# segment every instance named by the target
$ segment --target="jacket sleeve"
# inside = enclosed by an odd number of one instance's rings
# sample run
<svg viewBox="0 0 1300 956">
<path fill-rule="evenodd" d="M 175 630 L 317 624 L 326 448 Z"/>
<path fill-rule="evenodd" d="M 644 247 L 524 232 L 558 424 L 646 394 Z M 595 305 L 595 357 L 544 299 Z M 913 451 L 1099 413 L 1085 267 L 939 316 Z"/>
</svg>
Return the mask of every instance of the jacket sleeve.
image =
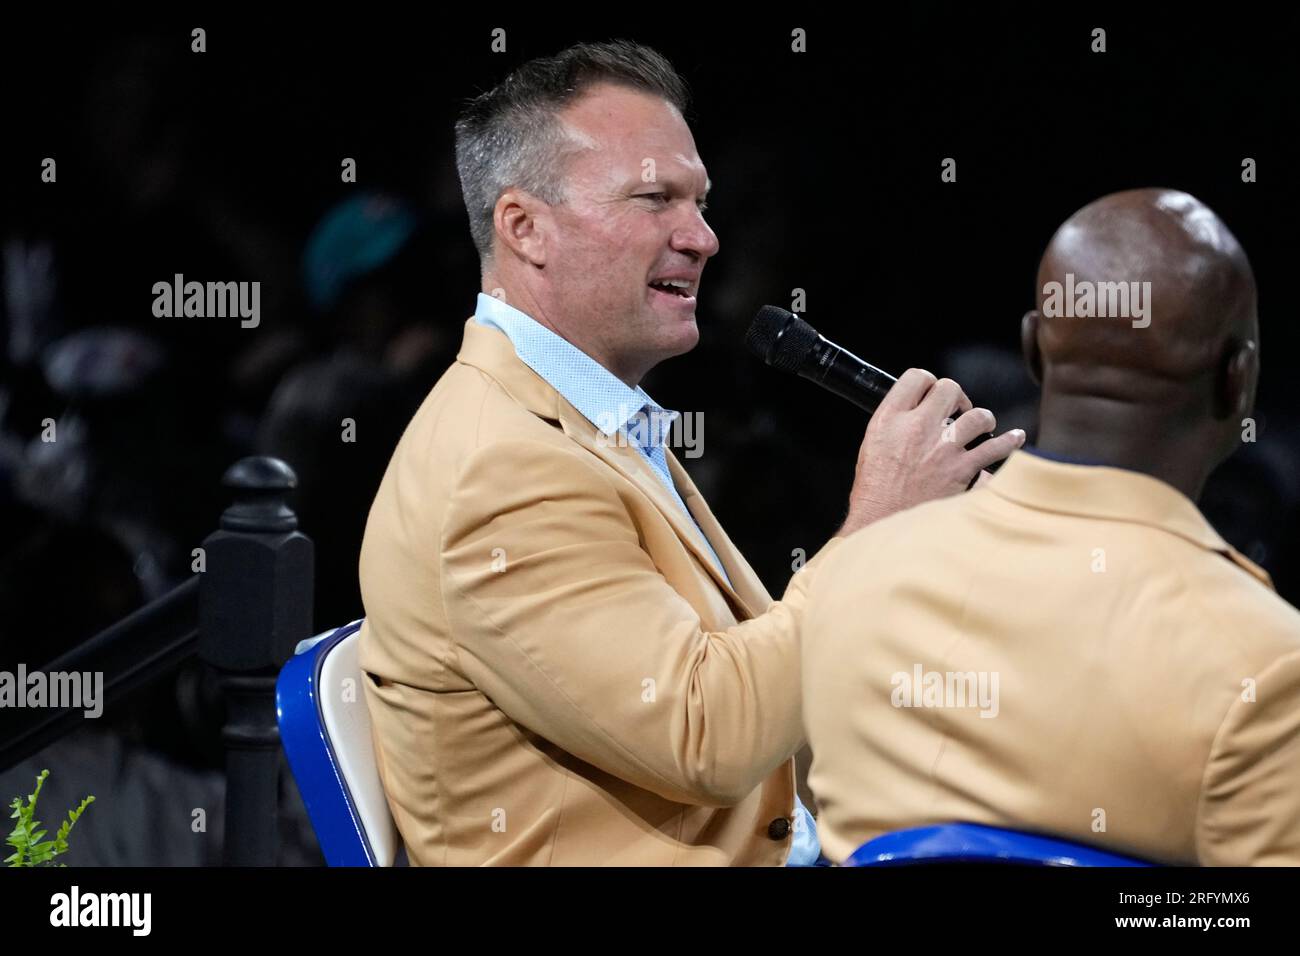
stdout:
<svg viewBox="0 0 1300 956">
<path fill-rule="evenodd" d="M 1254 865 L 1300 865 L 1300 650 L 1282 656 L 1256 676 L 1253 699 L 1236 696 L 1214 739 L 1206 769 L 1197 826 L 1198 857 L 1203 865 L 1241 866 Z"/>
<path fill-rule="evenodd" d="M 458 477 L 441 540 L 441 590 L 460 665 L 467 677 L 513 720 L 590 764 L 675 802 L 725 807 L 740 802 L 802 745 L 798 629 L 808 584 L 821 557 L 841 541 L 835 538 L 795 575 L 782 598 L 757 617 L 722 631 L 705 631 L 696 612 L 668 583 L 647 554 L 619 494 L 601 464 L 588 456 L 538 441 L 495 442 L 474 452 Z"/>
</svg>

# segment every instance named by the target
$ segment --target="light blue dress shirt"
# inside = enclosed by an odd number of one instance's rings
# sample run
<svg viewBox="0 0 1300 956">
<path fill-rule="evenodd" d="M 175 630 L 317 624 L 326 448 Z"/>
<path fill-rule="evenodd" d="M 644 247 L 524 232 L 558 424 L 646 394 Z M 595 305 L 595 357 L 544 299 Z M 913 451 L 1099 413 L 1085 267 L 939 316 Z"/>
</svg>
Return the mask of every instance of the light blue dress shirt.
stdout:
<svg viewBox="0 0 1300 956">
<path fill-rule="evenodd" d="M 540 376 L 606 436 L 618 436 L 635 446 L 684 513 L 691 515 L 674 484 L 668 469 L 664 442 L 678 413 L 657 405 L 641 387 L 632 388 L 576 346 L 502 300 L 481 292 L 477 298 L 475 321 L 501 331 L 510 339 L 520 360 Z M 812 865 L 821 853 L 813 818 L 796 796 L 794 836 L 787 865 Z M 701 539 L 718 570 L 731 583 L 722 564 L 706 535 L 695 523 Z"/>
</svg>

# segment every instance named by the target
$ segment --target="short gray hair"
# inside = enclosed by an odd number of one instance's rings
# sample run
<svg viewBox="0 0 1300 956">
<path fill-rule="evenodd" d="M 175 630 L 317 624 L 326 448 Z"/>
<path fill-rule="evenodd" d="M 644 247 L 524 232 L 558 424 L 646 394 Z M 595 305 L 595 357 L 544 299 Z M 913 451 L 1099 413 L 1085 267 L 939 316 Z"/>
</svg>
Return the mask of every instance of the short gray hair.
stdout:
<svg viewBox="0 0 1300 956">
<path fill-rule="evenodd" d="M 649 47 L 626 40 L 576 44 L 551 57 L 539 58 L 523 63 L 494 88 L 469 100 L 455 125 L 456 162 L 473 240 L 483 264 L 490 261 L 494 231 L 493 214 L 496 202 L 505 190 L 515 186 L 553 205 L 564 201 L 564 163 L 572 144 L 557 114 L 596 83 L 609 82 L 662 97 L 685 115 L 690 97 L 685 82 L 664 56 Z"/>
</svg>

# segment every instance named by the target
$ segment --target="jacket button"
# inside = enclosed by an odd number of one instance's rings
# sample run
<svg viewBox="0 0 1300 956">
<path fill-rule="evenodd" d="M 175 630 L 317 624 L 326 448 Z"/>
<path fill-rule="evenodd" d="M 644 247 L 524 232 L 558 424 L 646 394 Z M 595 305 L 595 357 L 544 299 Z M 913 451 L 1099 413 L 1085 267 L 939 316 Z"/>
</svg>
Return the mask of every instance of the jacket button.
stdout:
<svg viewBox="0 0 1300 956">
<path fill-rule="evenodd" d="M 791 827 L 790 821 L 787 818 L 779 817 L 770 822 L 767 829 L 767 833 L 770 839 L 777 841 L 783 840 L 789 835 Z"/>
</svg>

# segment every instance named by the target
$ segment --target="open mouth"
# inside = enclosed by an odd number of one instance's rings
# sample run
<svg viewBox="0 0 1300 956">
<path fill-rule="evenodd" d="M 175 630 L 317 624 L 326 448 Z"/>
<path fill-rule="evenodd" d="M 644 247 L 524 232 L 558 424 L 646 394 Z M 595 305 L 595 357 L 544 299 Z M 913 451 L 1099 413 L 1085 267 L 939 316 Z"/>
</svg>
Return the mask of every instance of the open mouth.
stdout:
<svg viewBox="0 0 1300 956">
<path fill-rule="evenodd" d="M 689 283 L 681 280 L 657 280 L 649 283 L 650 288 L 665 294 L 675 295 L 684 298 L 694 298 L 690 294 L 689 287 Z"/>
<path fill-rule="evenodd" d="M 691 283 L 685 280 L 667 279 L 653 281 L 647 284 L 657 298 L 661 296 L 666 303 L 676 307 L 693 308 L 696 300 L 691 291 Z"/>
</svg>

